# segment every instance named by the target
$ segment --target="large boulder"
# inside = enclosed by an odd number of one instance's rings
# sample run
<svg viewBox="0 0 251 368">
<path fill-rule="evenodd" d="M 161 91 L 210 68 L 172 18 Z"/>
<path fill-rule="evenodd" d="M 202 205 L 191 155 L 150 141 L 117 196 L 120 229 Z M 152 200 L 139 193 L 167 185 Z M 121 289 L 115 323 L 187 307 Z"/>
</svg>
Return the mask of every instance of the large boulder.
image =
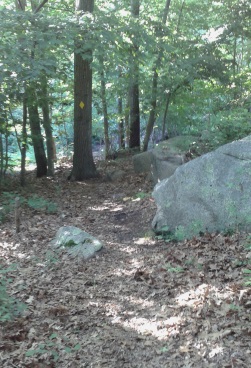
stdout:
<svg viewBox="0 0 251 368">
<path fill-rule="evenodd" d="M 196 138 L 193 136 L 178 136 L 159 143 L 155 148 L 149 151 L 138 154 L 133 157 L 133 161 L 134 171 L 137 173 L 146 172 L 150 174 L 154 184 L 155 184 L 162 180 L 171 176 L 179 166 L 186 162 L 186 154 L 189 150 L 192 144 Z"/>
<path fill-rule="evenodd" d="M 245 138 L 222 146 L 216 150 L 193 160 L 179 167 L 172 176 L 156 185 L 154 189 L 153 196 L 156 202 L 158 208 L 152 224 L 153 228 L 159 233 L 164 229 L 173 232 L 178 232 L 188 238 L 203 232 L 225 231 L 229 229 L 234 230 L 238 229 L 251 230 L 251 135 Z"/>
</svg>

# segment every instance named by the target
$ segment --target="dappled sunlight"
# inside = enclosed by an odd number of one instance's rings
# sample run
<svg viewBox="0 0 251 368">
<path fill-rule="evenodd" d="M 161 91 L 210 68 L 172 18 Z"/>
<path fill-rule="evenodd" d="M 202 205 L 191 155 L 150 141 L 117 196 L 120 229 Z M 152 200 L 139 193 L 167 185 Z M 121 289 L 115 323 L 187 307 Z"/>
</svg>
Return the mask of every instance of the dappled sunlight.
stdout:
<svg viewBox="0 0 251 368">
<path fill-rule="evenodd" d="M 123 297 L 124 300 L 130 302 L 132 304 L 140 306 L 145 308 L 149 308 L 154 307 L 155 303 L 154 301 L 150 300 L 143 299 L 132 295 L 128 297 L 126 296 Z"/>
<path fill-rule="evenodd" d="M 123 210 L 124 208 L 124 206 L 122 205 L 116 204 L 112 206 L 114 207 L 110 209 L 110 212 L 114 212 Z"/>
<path fill-rule="evenodd" d="M 92 211 L 100 211 L 107 210 L 111 212 L 119 211 L 124 209 L 124 206 L 120 204 L 111 202 L 112 203 L 107 203 L 107 201 L 104 201 L 102 205 L 100 205 L 90 206 L 86 208 Z"/>
<path fill-rule="evenodd" d="M 111 322 L 114 324 L 119 324 L 125 328 L 129 328 L 135 331 L 139 334 L 148 336 L 152 336 L 160 340 L 164 340 L 171 336 L 179 335 L 180 330 L 180 326 L 184 324 L 184 319 L 180 316 L 172 316 L 166 319 L 162 318 L 157 318 L 155 315 L 151 318 L 147 318 L 135 316 L 135 310 L 127 309 L 124 307 L 127 303 L 125 299 L 125 305 L 120 305 L 113 303 L 106 303 L 102 306 L 106 309 L 106 315 L 111 318 Z M 132 303 L 140 305 L 147 309 L 154 307 L 155 302 L 151 301 L 147 301 L 133 297 L 127 299 Z"/>
<path fill-rule="evenodd" d="M 78 186 L 84 187 L 82 186 L 87 187 L 91 187 L 91 183 L 84 181 L 78 181 L 73 184 L 76 184 Z"/>
<path fill-rule="evenodd" d="M 106 206 L 94 206 L 96 207 L 91 206 L 93 207 L 89 207 L 87 208 L 93 211 L 99 211 L 110 210 L 110 208 Z"/>
<path fill-rule="evenodd" d="M 150 243 L 151 245 L 155 244 L 155 240 L 148 236 L 144 237 L 136 238 L 134 241 L 134 243 L 137 245 L 145 245 L 147 242 L 148 246 Z M 138 250 L 134 249 L 135 252 Z"/>
<path fill-rule="evenodd" d="M 171 336 L 178 335 L 180 330 L 180 325 L 182 325 L 182 319 L 178 317 L 172 317 L 168 319 L 160 321 L 156 321 L 154 318 L 150 319 L 139 317 L 134 317 L 127 320 L 122 323 L 123 327 L 130 328 L 136 331 L 137 333 L 145 335 L 150 335 L 160 340 L 164 340 Z"/>
<path fill-rule="evenodd" d="M 209 351 L 209 357 L 212 358 L 215 356 L 220 355 L 222 355 L 224 351 L 223 347 L 218 345 L 218 344 L 213 348 L 212 347 L 211 351 Z"/>
<path fill-rule="evenodd" d="M 117 276 L 121 276 L 126 275 L 130 276 L 132 272 L 133 271 L 128 271 L 125 267 L 123 268 L 118 268 L 114 269 L 113 274 Z"/>
<path fill-rule="evenodd" d="M 12 257 L 14 256 L 18 258 L 18 259 L 22 259 L 27 258 L 27 254 L 26 253 L 18 252 L 18 251 L 21 246 L 21 244 L 13 241 L 8 242 L 6 241 L 0 241 L 0 257 L 5 259 L 7 261 L 10 256 Z"/>
<path fill-rule="evenodd" d="M 180 306 L 187 306 L 191 307 L 195 309 L 199 307 L 205 302 L 209 299 L 209 295 L 212 303 L 212 301 L 217 305 L 218 305 L 222 304 L 223 300 L 227 299 L 229 301 L 234 294 L 233 291 L 229 290 L 222 291 L 218 288 L 215 286 L 207 284 L 200 284 L 196 289 L 192 289 L 184 293 L 183 293 L 176 297 L 177 304 Z"/>
<path fill-rule="evenodd" d="M 205 341 L 199 341 L 193 344 L 189 344 L 187 347 L 187 352 L 191 349 L 193 349 L 199 356 L 204 357 L 207 355 L 208 355 L 210 359 L 214 358 L 215 357 L 220 356 L 224 354 L 224 349 L 221 344 L 207 341 L 208 340 L 203 340 Z"/>
<path fill-rule="evenodd" d="M 120 248 L 120 252 L 123 253 L 127 253 L 129 255 L 135 253 L 137 253 L 137 250 L 135 250 L 135 247 L 128 245 L 127 245 L 122 248 Z M 112 246 L 117 246 L 117 244 L 112 242 L 108 242 L 106 243 Z"/>
<path fill-rule="evenodd" d="M 58 201 L 58 212 L 51 214 L 42 209 L 23 206 L 20 233 L 15 232 L 14 212 L 10 212 L 2 226 L 3 231 L 0 235 L 0 255 L 3 265 L 17 263 L 18 267 L 7 276 L 14 280 L 8 286 L 9 294 L 28 305 L 23 318 L 19 318 L 5 330 L 6 341 L 19 349 L 12 355 L 19 358 L 21 349 L 29 352 L 32 346 L 45 345 L 44 363 L 49 355 L 51 347 L 60 355 L 60 367 L 65 365 L 65 347 L 69 352 L 69 366 L 79 357 L 76 365 L 83 364 L 110 367 L 182 367 L 231 366 L 232 358 L 239 347 L 247 363 L 250 331 L 247 312 L 250 308 L 250 294 L 248 290 L 243 291 L 241 269 L 234 265 L 241 252 L 237 243 L 227 237 L 212 236 L 179 243 L 167 242 L 161 238 L 157 239 L 151 231 L 151 222 L 157 207 L 147 198 L 132 200 L 133 193 L 140 192 L 139 178 L 143 184 L 144 177 L 135 178 L 135 182 L 112 184 L 97 180 L 89 183 L 68 183 L 64 176 L 61 181 L 42 179 L 33 183 L 37 196 L 46 195 L 46 201 Z M 49 242 L 61 226 L 75 226 L 86 231 L 99 239 L 104 246 L 101 252 L 86 261 L 69 258 L 66 252 L 53 252 Z M 25 357 L 22 362 L 34 365 L 31 357 Z M 6 360 L 10 359 L 10 351 L 3 352 Z M 239 365 L 233 360 L 233 368 Z M 41 359 L 38 353 L 34 359 Z M 80 351 L 74 350 L 77 346 Z"/>
</svg>

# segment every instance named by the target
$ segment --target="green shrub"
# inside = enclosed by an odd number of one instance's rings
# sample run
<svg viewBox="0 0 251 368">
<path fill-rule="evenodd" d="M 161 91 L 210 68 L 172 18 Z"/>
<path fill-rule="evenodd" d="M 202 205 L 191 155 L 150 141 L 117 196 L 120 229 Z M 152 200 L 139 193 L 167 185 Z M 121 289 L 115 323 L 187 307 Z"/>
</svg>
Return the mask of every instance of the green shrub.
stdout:
<svg viewBox="0 0 251 368">
<path fill-rule="evenodd" d="M 16 269 L 16 265 L 13 265 L 7 268 L 0 268 L 0 322 L 4 322 L 12 320 L 14 318 L 22 313 L 26 307 L 25 304 L 22 303 L 16 299 L 11 297 L 8 293 L 7 290 L 8 284 L 12 281 L 10 277 L 9 279 L 6 275 L 10 272 Z"/>
<path fill-rule="evenodd" d="M 0 207 L 0 223 L 5 221 L 7 215 L 13 210 L 15 202 L 15 198 L 17 197 L 17 193 L 9 192 L 3 192 L 0 197 L 1 206 Z M 18 197 L 20 198 L 20 203 L 24 203 L 25 200 L 26 199 Z"/>
<path fill-rule="evenodd" d="M 74 353 L 79 350 L 80 350 L 81 347 L 79 343 L 76 344 L 72 346 L 67 345 L 64 343 L 68 342 L 68 338 L 63 338 L 61 343 L 60 338 L 56 333 L 52 333 L 46 341 L 42 343 L 38 343 L 36 347 L 30 349 L 25 353 L 26 357 L 34 357 L 42 359 L 43 355 L 44 356 L 50 357 L 56 363 L 59 359 L 59 355 L 58 351 L 63 350 L 64 350 L 66 354 L 70 354 Z"/>
<path fill-rule="evenodd" d="M 227 113 L 219 115 L 219 121 L 217 122 L 219 134 L 221 135 L 223 141 L 226 143 L 243 138 L 251 133 L 250 113 L 245 110 L 241 109 L 236 109 Z"/>
<path fill-rule="evenodd" d="M 28 199 L 27 202 L 28 206 L 36 210 L 45 211 L 49 213 L 53 213 L 57 212 L 57 207 L 56 203 L 47 201 L 47 200 L 42 197 L 36 196 L 38 195 L 34 195 Z"/>
<path fill-rule="evenodd" d="M 56 213 L 58 209 L 57 208 L 57 204 L 54 202 L 49 201 L 43 198 L 36 195 L 34 195 L 27 200 L 23 197 L 14 192 L 3 192 L 0 197 L 1 206 L 0 207 L 0 223 L 4 222 L 6 220 L 6 216 L 12 211 L 14 210 L 15 203 L 15 199 L 18 195 L 20 204 L 22 205 L 27 203 L 28 206 L 36 210 L 41 211 L 45 211 L 48 213 Z"/>
</svg>

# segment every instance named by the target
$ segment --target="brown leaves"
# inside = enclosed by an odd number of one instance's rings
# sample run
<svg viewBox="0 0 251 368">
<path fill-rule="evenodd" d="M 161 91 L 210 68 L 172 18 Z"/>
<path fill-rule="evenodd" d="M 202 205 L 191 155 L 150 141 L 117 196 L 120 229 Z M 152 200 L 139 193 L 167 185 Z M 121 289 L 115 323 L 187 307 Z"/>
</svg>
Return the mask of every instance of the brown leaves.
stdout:
<svg viewBox="0 0 251 368">
<path fill-rule="evenodd" d="M 10 273 L 12 281 L 9 286 L 10 294 L 26 303 L 27 307 L 22 318 L 17 317 L 14 322 L 3 323 L 0 333 L 1 367 L 8 368 L 13 366 L 31 368 L 126 367 L 149 368 L 169 367 L 182 368 L 251 367 L 250 350 L 251 322 L 250 288 L 244 286 L 242 269 L 251 267 L 246 253 L 240 245 L 242 240 L 239 234 L 228 236 L 220 234 L 210 234 L 181 243 L 157 242 L 149 232 L 151 221 L 155 212 L 155 205 L 148 195 L 138 199 L 136 195 L 150 189 L 143 176 L 132 174 L 128 158 L 126 164 L 122 164 L 122 169 L 128 168 L 129 173 L 125 180 L 118 185 L 97 180 L 80 183 L 68 183 L 63 172 L 59 173 L 56 181 L 46 180 L 33 182 L 33 191 L 58 203 L 60 211 L 57 215 L 34 211 L 28 208 L 23 208 L 19 237 L 15 233 L 12 219 L 5 224 L 0 236 L 1 264 L 17 262 L 18 268 Z M 63 225 L 78 226 L 96 236 L 105 243 L 105 252 L 85 263 L 74 262 L 49 250 L 48 244 L 58 228 Z"/>
</svg>

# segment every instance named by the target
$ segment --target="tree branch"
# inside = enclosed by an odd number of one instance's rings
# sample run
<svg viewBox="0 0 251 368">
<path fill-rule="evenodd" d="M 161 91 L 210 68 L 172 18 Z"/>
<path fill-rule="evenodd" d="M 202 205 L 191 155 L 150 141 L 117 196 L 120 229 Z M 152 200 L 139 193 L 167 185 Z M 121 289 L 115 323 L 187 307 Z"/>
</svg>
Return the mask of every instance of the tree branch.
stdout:
<svg viewBox="0 0 251 368">
<path fill-rule="evenodd" d="M 47 0 L 43 0 L 41 4 L 39 5 L 37 5 L 39 6 L 35 9 L 34 14 L 38 13 L 43 6 L 49 1 Z"/>
<path fill-rule="evenodd" d="M 21 10 L 24 11 L 24 8 L 21 0 L 18 0 L 18 3 Z"/>
</svg>

